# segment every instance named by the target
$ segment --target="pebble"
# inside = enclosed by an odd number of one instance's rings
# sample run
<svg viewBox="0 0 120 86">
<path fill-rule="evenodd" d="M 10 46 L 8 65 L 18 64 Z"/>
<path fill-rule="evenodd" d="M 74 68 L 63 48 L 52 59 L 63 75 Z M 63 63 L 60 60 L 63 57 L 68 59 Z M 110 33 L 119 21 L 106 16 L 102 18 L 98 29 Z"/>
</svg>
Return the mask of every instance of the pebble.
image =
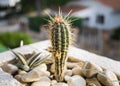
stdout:
<svg viewBox="0 0 120 86">
<path fill-rule="evenodd" d="M 33 70 L 29 72 L 28 73 L 23 75 L 21 78 L 22 81 L 25 82 L 30 82 L 37 81 L 41 78 L 39 77 L 45 76 L 49 77 L 50 76 L 50 72 L 46 71 L 42 71 L 38 70 L 40 71 L 34 70 Z"/>
<path fill-rule="evenodd" d="M 86 82 L 84 78 L 78 75 L 75 75 L 70 78 L 69 79 L 67 82 L 68 84 L 68 86 L 86 86 Z"/>
<path fill-rule="evenodd" d="M 14 74 L 18 71 L 18 67 L 12 64 L 6 64 L 2 66 L 2 69 L 6 72 L 10 74 Z"/>
<path fill-rule="evenodd" d="M 68 86 L 68 84 L 61 82 L 57 83 L 56 83 L 51 86 Z"/>
<path fill-rule="evenodd" d="M 39 81 L 33 82 L 31 86 L 50 86 L 50 82 L 51 80 L 47 77 L 41 77 Z"/>
<path fill-rule="evenodd" d="M 88 79 L 86 79 L 86 83 L 87 83 L 87 85 L 90 85 L 92 83 L 92 84 L 95 84 L 93 86 L 95 85 L 95 86 L 103 86 L 99 83 L 99 81 L 97 80 L 97 78 L 88 78 Z M 92 85 L 91 85 L 92 86 Z"/>
<path fill-rule="evenodd" d="M 82 70 L 84 76 L 88 78 L 90 78 L 96 75 L 97 75 L 98 72 L 102 72 L 103 71 L 102 68 L 95 64 L 90 62 L 86 62 L 83 67 Z"/>
<path fill-rule="evenodd" d="M 118 80 L 116 76 L 113 72 L 106 70 L 104 72 L 100 73 L 98 73 L 97 78 L 103 85 L 108 86 L 119 86 L 119 82 L 117 82 Z"/>
<path fill-rule="evenodd" d="M 72 74 L 74 75 L 78 75 L 83 76 L 83 73 L 81 68 L 79 67 L 74 67 L 72 70 Z"/>
</svg>

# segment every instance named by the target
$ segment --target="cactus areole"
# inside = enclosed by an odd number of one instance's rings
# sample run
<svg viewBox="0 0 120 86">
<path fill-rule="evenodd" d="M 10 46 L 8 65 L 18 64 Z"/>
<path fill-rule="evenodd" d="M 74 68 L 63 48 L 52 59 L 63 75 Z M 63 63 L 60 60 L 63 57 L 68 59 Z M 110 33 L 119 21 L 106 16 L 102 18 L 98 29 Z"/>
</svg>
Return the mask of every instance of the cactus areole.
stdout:
<svg viewBox="0 0 120 86">
<path fill-rule="evenodd" d="M 53 18 L 51 16 L 51 18 L 49 22 L 50 38 L 52 46 L 52 55 L 54 60 L 55 68 L 55 77 L 57 81 L 63 81 L 64 75 L 64 71 L 66 67 L 65 66 L 67 58 L 67 53 L 69 48 L 70 40 L 70 36 L 71 38 L 70 33 L 71 35 L 70 31 L 71 27 L 70 29 L 70 24 L 68 20 L 70 19 L 66 17 L 64 19 L 60 13 L 59 15 L 58 15 Z"/>
</svg>

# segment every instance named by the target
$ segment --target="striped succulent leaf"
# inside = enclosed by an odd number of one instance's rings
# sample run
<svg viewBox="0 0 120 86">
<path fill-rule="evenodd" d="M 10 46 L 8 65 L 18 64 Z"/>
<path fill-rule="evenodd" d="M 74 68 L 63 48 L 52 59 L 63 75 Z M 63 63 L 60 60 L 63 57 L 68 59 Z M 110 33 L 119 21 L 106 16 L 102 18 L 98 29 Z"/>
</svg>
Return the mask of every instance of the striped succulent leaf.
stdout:
<svg viewBox="0 0 120 86">
<path fill-rule="evenodd" d="M 43 58 L 39 58 L 33 63 L 34 64 L 29 67 L 32 69 L 42 64 L 42 63 L 46 63 L 46 58 L 47 58 L 51 55 L 47 55 L 47 56 Z"/>
<path fill-rule="evenodd" d="M 16 52 L 15 52 L 11 50 L 14 54 L 15 56 L 16 54 L 16 56 L 22 64 L 23 65 L 27 65 L 28 66 L 26 59 L 25 61 L 25 56 L 20 53 Z"/>
<path fill-rule="evenodd" d="M 28 61 L 24 59 L 26 58 L 23 54 L 16 52 L 15 52 L 11 50 L 13 53 L 13 54 L 17 55 L 16 56 L 19 60 L 18 64 L 16 65 L 21 69 L 22 69 L 26 71 L 29 71 L 38 66 L 45 62 L 46 58 L 50 56 L 51 55 L 45 56 L 47 57 L 41 58 L 41 56 L 42 52 L 35 54 L 28 59 Z"/>
<path fill-rule="evenodd" d="M 40 58 L 41 52 L 37 54 L 35 54 L 28 60 L 28 64 L 30 67 Z"/>
</svg>

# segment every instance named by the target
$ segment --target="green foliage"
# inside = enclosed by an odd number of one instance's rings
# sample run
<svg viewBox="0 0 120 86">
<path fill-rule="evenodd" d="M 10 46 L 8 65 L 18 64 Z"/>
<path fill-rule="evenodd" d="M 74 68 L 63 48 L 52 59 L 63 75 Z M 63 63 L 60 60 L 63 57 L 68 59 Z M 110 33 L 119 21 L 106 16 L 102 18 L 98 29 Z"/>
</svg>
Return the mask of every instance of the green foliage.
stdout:
<svg viewBox="0 0 120 86">
<path fill-rule="evenodd" d="M 1 7 L 0 5 L 0 11 L 7 11 L 8 9 L 12 9 L 6 13 L 8 14 L 6 14 L 2 17 L 0 17 L 0 19 L 6 19 L 10 18 L 14 15 L 18 13 L 15 11 L 15 7 L 10 7 L 12 8 L 6 7 Z"/>
<path fill-rule="evenodd" d="M 13 53 L 18 59 L 19 60 L 17 66 L 21 69 L 25 71 L 29 71 L 42 64 L 43 63 L 45 63 L 47 57 L 51 56 L 49 55 L 47 55 L 47 56 L 43 58 L 41 57 L 42 53 L 38 53 L 33 55 L 27 60 L 26 61 L 26 57 L 22 54 L 18 52 L 15 52 L 11 50 Z"/>
<path fill-rule="evenodd" d="M 4 52 L 4 51 L 8 50 L 7 47 L 6 47 L 2 44 L 0 44 L 0 52 Z"/>
<path fill-rule="evenodd" d="M 46 5 L 48 7 L 53 6 L 57 6 L 58 7 L 64 5 L 72 0 L 44 0 L 44 5 Z"/>
<path fill-rule="evenodd" d="M 61 6 L 71 1 L 72 0 L 41 0 L 39 1 L 40 3 L 40 8 L 43 9 L 50 7 L 52 7 L 55 6 L 53 7 L 57 6 L 55 7 Z M 22 10 L 23 13 L 27 13 L 33 11 L 35 11 L 36 8 L 35 3 L 36 0 L 21 0 Z M 28 5 L 28 3 L 29 3 L 29 4 Z"/>
<path fill-rule="evenodd" d="M 24 41 L 24 44 L 28 44 L 32 43 L 32 38 L 30 36 L 20 32 L 5 32 L 7 33 L 0 34 L 0 43 L 5 44 L 3 45 L 10 48 L 14 48 L 19 47 L 21 39 L 22 40 Z"/>
<path fill-rule="evenodd" d="M 120 40 L 120 27 L 116 29 L 115 29 L 112 35 L 111 36 L 112 39 L 115 40 Z"/>
<path fill-rule="evenodd" d="M 73 27 L 78 27 L 80 30 L 82 26 L 82 19 L 77 17 L 70 17 L 70 19 L 72 22 L 71 23 Z"/>
<path fill-rule="evenodd" d="M 8 9 L 8 7 L 6 7 L 0 6 L 0 11 L 2 11 Z"/>
<path fill-rule="evenodd" d="M 43 25 L 47 24 L 49 22 L 47 20 L 50 18 L 46 16 L 38 16 L 34 17 L 29 17 L 29 25 L 31 30 L 39 32 L 37 31 L 40 31 L 40 27 Z"/>
<path fill-rule="evenodd" d="M 40 31 L 40 27 L 43 25 L 48 24 L 48 21 L 46 21 L 50 19 L 49 18 L 48 16 L 37 16 L 33 17 L 29 17 L 29 23 L 30 29 L 37 32 Z M 70 17 L 70 20 L 73 22 L 71 23 L 73 27 L 78 27 L 80 30 L 82 26 L 82 19 L 81 19 L 77 17 Z"/>
<path fill-rule="evenodd" d="M 35 6 L 34 2 L 35 4 L 34 0 L 21 0 L 22 10 L 23 13 L 27 13 L 35 10 Z"/>
</svg>

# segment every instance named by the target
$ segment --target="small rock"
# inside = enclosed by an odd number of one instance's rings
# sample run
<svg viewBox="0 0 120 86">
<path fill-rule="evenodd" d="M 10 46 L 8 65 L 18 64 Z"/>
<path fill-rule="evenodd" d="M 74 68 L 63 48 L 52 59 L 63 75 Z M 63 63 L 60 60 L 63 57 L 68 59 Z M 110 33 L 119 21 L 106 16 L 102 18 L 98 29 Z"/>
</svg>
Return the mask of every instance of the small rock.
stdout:
<svg viewBox="0 0 120 86">
<path fill-rule="evenodd" d="M 51 82 L 51 86 L 52 86 L 58 82 L 56 80 L 52 80 Z"/>
<path fill-rule="evenodd" d="M 73 75 L 78 75 L 83 76 L 83 73 L 81 68 L 79 67 L 74 67 L 72 70 Z"/>
<path fill-rule="evenodd" d="M 50 75 L 49 78 L 52 79 L 54 78 L 54 75 Z"/>
<path fill-rule="evenodd" d="M 33 82 L 31 86 L 50 86 L 50 82 L 42 81 L 36 81 L 38 82 Z"/>
<path fill-rule="evenodd" d="M 68 69 L 71 69 L 75 67 L 78 67 L 77 63 L 67 62 L 67 64 L 66 64 Z"/>
<path fill-rule="evenodd" d="M 88 83 L 87 86 L 98 86 L 93 83 Z"/>
<path fill-rule="evenodd" d="M 55 73 L 55 66 L 56 65 L 52 64 L 50 70 L 52 73 Z"/>
<path fill-rule="evenodd" d="M 20 75 L 16 75 L 14 78 L 21 83 L 22 83 L 23 86 L 28 86 L 28 83 L 23 82 L 21 79 L 21 76 L 23 75 L 18 74 Z"/>
<path fill-rule="evenodd" d="M 58 83 L 57 83 L 51 86 L 68 86 L 66 83 L 60 82 Z"/>
<path fill-rule="evenodd" d="M 29 72 L 28 73 L 23 75 L 21 78 L 22 81 L 25 82 L 30 82 L 37 81 L 41 78 L 40 77 L 44 76 L 48 76 L 46 77 L 50 76 L 50 72 L 46 71 L 44 71 L 38 70 L 40 71 L 36 70 L 33 70 Z"/>
<path fill-rule="evenodd" d="M 65 81 L 68 81 L 71 77 L 72 76 L 65 75 L 65 78 L 64 76 Z"/>
<path fill-rule="evenodd" d="M 82 77 L 78 75 L 76 75 L 72 76 L 68 81 L 67 80 L 68 86 L 86 86 L 86 81 L 85 81 L 83 77 L 82 79 Z"/>
<path fill-rule="evenodd" d="M 85 62 L 81 62 L 83 61 L 79 62 L 78 61 L 77 65 L 82 68 L 84 66 Z"/>
<path fill-rule="evenodd" d="M 50 86 L 50 79 L 47 77 L 41 77 L 39 81 L 33 82 L 31 86 Z"/>
<path fill-rule="evenodd" d="M 95 86 L 102 86 L 96 78 L 89 78 L 89 79 L 86 79 L 86 82 L 88 86 L 94 86 L 95 85 Z M 94 85 L 92 85 L 93 83 Z M 91 85 L 90 85 L 91 84 Z"/>
<path fill-rule="evenodd" d="M 71 76 L 72 74 L 72 70 L 66 70 L 65 75 Z"/>
<path fill-rule="evenodd" d="M 18 74 L 20 75 L 16 75 L 14 78 L 18 80 L 19 82 L 23 83 L 21 79 L 22 75 Z"/>
<path fill-rule="evenodd" d="M 42 78 L 41 76 L 39 81 L 44 81 L 51 82 L 51 81 L 47 76 L 43 76 Z"/>
<path fill-rule="evenodd" d="M 10 74 L 14 74 L 18 71 L 18 67 L 12 64 L 6 64 L 2 66 L 2 69 L 6 72 Z"/>
<path fill-rule="evenodd" d="M 85 77 L 89 78 L 95 76 L 98 72 L 102 72 L 102 68 L 97 65 L 90 62 L 86 62 L 83 67 L 82 71 Z"/>
<path fill-rule="evenodd" d="M 108 86 L 119 86 L 119 82 L 117 82 L 118 80 L 116 76 L 113 72 L 106 70 L 104 72 L 100 73 L 98 73 L 97 77 L 98 79 L 103 85 Z"/>
<path fill-rule="evenodd" d="M 20 83 L 9 74 L 3 71 L 2 70 L 0 67 L 0 86 L 22 86 L 22 84 Z"/>
<path fill-rule="evenodd" d="M 116 75 L 118 79 L 119 81 L 120 79 L 120 74 L 116 74 Z"/>
<path fill-rule="evenodd" d="M 33 69 L 35 70 L 37 70 L 40 71 L 38 70 L 47 71 L 47 65 L 46 64 L 42 64 L 40 65 L 35 68 Z"/>
<path fill-rule="evenodd" d="M 84 62 L 82 61 L 81 60 L 71 56 L 69 56 L 67 61 L 70 62 Z"/>
<path fill-rule="evenodd" d="M 19 69 L 18 72 L 18 74 L 22 75 L 28 73 L 26 71 L 22 70 Z"/>
</svg>

